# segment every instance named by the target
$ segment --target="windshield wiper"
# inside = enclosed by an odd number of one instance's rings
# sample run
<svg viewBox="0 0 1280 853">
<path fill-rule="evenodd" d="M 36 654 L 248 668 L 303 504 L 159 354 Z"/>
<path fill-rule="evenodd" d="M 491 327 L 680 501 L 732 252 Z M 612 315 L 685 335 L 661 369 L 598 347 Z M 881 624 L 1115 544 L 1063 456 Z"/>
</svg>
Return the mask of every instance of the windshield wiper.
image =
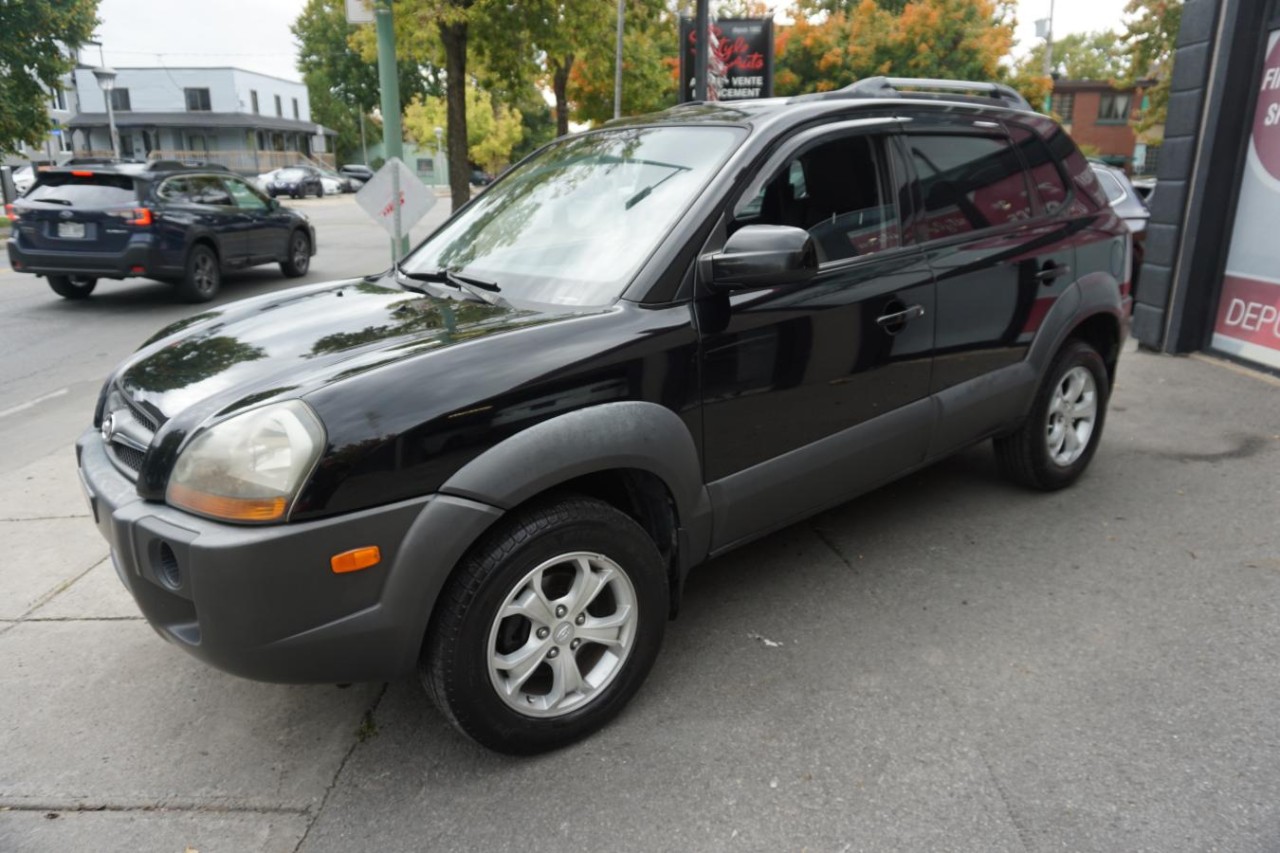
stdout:
<svg viewBox="0 0 1280 853">
<path fill-rule="evenodd" d="M 31 199 L 25 199 L 25 201 L 32 202 L 37 202 L 55 204 L 67 206 L 72 206 L 73 202 L 67 199 L 55 198 L 33 198 Z"/>
<path fill-rule="evenodd" d="M 495 295 L 502 289 L 497 284 L 468 276 L 464 277 L 445 267 L 426 273 L 412 273 L 405 271 L 398 263 L 393 267 L 398 278 L 418 282 L 445 284 L 457 290 L 464 291 L 476 299 L 491 305 L 499 301 Z"/>
</svg>

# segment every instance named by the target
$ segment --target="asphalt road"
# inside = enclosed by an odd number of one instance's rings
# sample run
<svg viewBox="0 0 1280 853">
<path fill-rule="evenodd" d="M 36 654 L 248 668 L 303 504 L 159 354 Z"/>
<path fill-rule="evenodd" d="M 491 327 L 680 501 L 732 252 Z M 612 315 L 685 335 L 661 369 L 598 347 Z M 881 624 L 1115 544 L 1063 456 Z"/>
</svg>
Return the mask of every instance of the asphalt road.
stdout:
<svg viewBox="0 0 1280 853">
<path fill-rule="evenodd" d="M 178 302 L 170 286 L 149 280 L 101 281 L 90 299 L 73 303 L 54 294 L 42 279 L 10 270 L 5 253 L 0 259 L 0 400 L 0 475 L 73 441 L 89 420 L 103 380 L 111 368 L 162 326 L 207 308 Z M 218 304 L 300 284 L 365 275 L 388 267 L 391 247 L 381 228 L 356 207 L 353 195 L 289 201 L 288 205 L 306 213 L 316 227 L 318 252 L 306 278 L 285 279 L 274 264 L 227 275 L 221 293 L 212 304 Z M 450 201 L 442 197 L 411 233 L 416 241 L 424 237 L 447 216 Z"/>
<path fill-rule="evenodd" d="M 154 636 L 117 580 L 79 494 L 70 451 L 108 366 L 159 325 L 184 313 L 160 286 L 128 285 L 72 306 L 11 274 L 2 274 L 0 535 L 5 554 L 0 601 L 0 851 L 162 851 L 314 853 L 374 850 L 717 851 L 1277 851 L 1280 841 L 1280 381 L 1218 362 L 1125 352 L 1103 441 L 1088 475 L 1066 492 L 1034 495 L 1000 481 L 987 444 L 696 569 L 654 671 L 634 702 L 607 729 L 569 749 L 527 760 L 486 753 L 452 731 L 414 683 L 296 686 L 258 684 L 212 671 Z M 313 278 L 338 277 L 379 267 L 382 242 L 375 232 L 357 238 L 358 216 L 343 199 L 312 202 L 322 247 Z M 246 276 L 225 299 L 286 285 L 265 271 Z"/>
</svg>

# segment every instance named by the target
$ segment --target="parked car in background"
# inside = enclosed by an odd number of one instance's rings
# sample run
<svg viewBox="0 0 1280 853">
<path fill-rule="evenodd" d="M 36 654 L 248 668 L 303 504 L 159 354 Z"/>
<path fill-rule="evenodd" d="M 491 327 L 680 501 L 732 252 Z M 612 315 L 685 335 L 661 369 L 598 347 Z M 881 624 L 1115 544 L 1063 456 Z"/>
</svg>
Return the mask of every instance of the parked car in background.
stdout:
<svg viewBox="0 0 1280 853">
<path fill-rule="evenodd" d="M 250 299 L 164 329 L 110 373 L 76 455 L 96 525 L 108 541 L 121 579 L 154 629 L 178 647 L 212 665 L 253 679 L 336 683 L 417 676 L 453 726 L 490 748 L 521 754 L 551 749 L 587 735 L 618 714 L 650 672 L 691 567 L 988 439 L 1006 476 L 1035 490 L 1065 489 L 1082 477 L 1099 445 L 1127 321 L 1127 256 L 1133 239 L 1069 135 L 1005 85 L 876 78 L 808 97 L 683 105 L 548 142 L 386 272 Z M 1069 551 L 1087 530 L 1049 544 Z M 789 615 L 800 596 L 769 606 Z"/>
<path fill-rule="evenodd" d="M 318 197 L 324 196 L 324 186 L 321 172 L 313 166 L 299 165 L 276 170 L 265 184 L 265 191 L 273 198 L 282 195 L 287 195 L 296 199 L 311 195 Z"/>
<path fill-rule="evenodd" d="M 374 175 L 374 171 L 368 166 L 357 164 L 346 164 L 340 167 L 339 172 L 350 179 L 354 182 L 358 181 L 359 185 L 355 187 L 357 189 L 365 183 L 372 179 Z"/>
<path fill-rule="evenodd" d="M 261 194 L 248 181 L 223 169 L 195 168 L 164 160 L 147 164 L 119 164 L 42 170 L 30 192 L 5 208 L 14 225 L 6 245 L 12 270 L 44 277 L 53 291 L 67 299 L 88 298 L 100 279 L 151 278 L 173 283 L 184 301 L 206 302 L 219 291 L 223 271 L 276 262 L 287 277 L 304 276 L 315 251 L 315 232 L 306 217 Z"/>
<path fill-rule="evenodd" d="M 477 187 L 481 187 L 489 185 L 494 180 L 493 176 L 478 168 L 473 168 L 471 172 L 469 180 L 471 185 Z"/>
<path fill-rule="evenodd" d="M 350 179 L 336 172 L 325 169 L 320 169 L 321 179 L 325 195 L 332 195 L 350 193 L 355 191 Z"/>
<path fill-rule="evenodd" d="M 12 173 L 11 176 L 15 189 L 19 195 L 26 193 L 35 182 L 35 172 L 32 166 L 28 165 L 16 168 Z"/>
<path fill-rule="evenodd" d="M 1131 281 L 1131 292 L 1136 294 L 1145 253 L 1145 241 L 1148 222 L 1151 214 L 1147 202 L 1123 170 L 1092 160 L 1091 165 L 1111 206 L 1124 221 L 1133 235 L 1132 263 L 1130 275 Z"/>
</svg>

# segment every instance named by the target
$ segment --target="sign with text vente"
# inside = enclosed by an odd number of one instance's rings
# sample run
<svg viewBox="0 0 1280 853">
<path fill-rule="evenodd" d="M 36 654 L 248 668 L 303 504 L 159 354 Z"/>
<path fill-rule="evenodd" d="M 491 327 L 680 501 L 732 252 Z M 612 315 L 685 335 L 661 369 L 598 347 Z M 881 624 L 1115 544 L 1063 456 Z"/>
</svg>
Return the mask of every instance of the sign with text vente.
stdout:
<svg viewBox="0 0 1280 853">
<path fill-rule="evenodd" d="M 398 246 L 401 237 L 429 211 L 436 201 L 435 196 L 399 158 L 390 158 L 355 195 L 357 203 L 377 222 L 384 227 Z"/>
<path fill-rule="evenodd" d="M 772 18 L 725 18 L 711 21 L 710 28 L 708 67 L 708 100 L 726 101 L 773 97 L 774 34 Z M 694 19 L 683 16 L 680 20 L 680 69 L 682 84 L 680 91 L 680 102 L 694 101 L 694 74 L 698 36 Z"/>
</svg>

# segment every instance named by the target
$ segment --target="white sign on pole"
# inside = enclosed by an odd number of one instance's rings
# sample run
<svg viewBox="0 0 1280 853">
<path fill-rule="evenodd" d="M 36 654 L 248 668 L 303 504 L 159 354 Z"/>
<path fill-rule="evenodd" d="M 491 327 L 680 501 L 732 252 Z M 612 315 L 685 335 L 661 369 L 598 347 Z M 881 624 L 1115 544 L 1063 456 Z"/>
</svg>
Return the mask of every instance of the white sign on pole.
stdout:
<svg viewBox="0 0 1280 853">
<path fill-rule="evenodd" d="M 349 24 L 358 24 L 375 23 L 375 17 L 370 0 L 346 0 L 345 4 L 346 8 L 346 19 Z"/>
<path fill-rule="evenodd" d="M 355 198 L 360 207 L 387 230 L 398 248 L 401 237 L 428 212 L 435 203 L 436 197 L 403 162 L 393 157 L 356 193 Z"/>
</svg>

